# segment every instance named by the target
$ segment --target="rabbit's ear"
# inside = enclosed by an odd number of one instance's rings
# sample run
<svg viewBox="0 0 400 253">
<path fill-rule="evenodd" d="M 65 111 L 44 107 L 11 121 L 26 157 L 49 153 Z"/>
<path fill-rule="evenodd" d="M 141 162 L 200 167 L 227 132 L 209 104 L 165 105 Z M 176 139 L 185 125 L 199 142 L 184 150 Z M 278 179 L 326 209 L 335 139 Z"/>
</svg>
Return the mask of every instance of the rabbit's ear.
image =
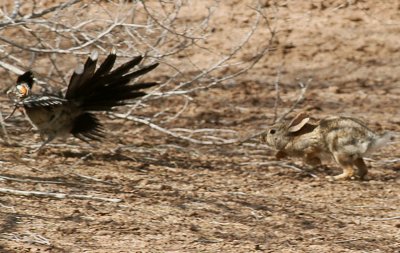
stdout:
<svg viewBox="0 0 400 253">
<path fill-rule="evenodd" d="M 309 122 L 310 118 L 306 113 L 302 112 L 295 116 L 295 118 L 290 122 L 289 126 L 288 131 L 293 133 L 298 131 L 302 129 L 306 124 L 307 123 Z"/>
</svg>

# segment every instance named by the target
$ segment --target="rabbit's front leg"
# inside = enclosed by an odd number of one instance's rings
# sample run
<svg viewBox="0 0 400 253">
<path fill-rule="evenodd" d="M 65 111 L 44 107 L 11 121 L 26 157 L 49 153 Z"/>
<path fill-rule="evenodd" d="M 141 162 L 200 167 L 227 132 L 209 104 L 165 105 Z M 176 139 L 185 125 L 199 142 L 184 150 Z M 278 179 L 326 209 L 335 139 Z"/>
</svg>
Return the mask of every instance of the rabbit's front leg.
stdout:
<svg viewBox="0 0 400 253">
<path fill-rule="evenodd" d="M 315 154 L 311 153 L 312 154 L 306 154 L 304 158 L 304 162 L 309 165 L 313 167 L 316 167 L 322 164 L 321 159 L 317 156 Z"/>
<path fill-rule="evenodd" d="M 287 153 L 281 150 L 280 150 L 275 154 L 275 158 L 278 160 L 282 160 L 280 159 L 285 158 L 288 156 Z"/>
</svg>

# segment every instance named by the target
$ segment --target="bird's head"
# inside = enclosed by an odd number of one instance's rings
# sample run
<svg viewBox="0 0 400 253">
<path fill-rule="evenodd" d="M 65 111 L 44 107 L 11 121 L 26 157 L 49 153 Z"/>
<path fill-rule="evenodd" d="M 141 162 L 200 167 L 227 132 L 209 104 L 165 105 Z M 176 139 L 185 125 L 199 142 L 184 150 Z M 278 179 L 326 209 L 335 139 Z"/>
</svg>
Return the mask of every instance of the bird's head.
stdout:
<svg viewBox="0 0 400 253">
<path fill-rule="evenodd" d="M 33 85 L 34 80 L 33 79 L 33 73 L 30 71 L 28 71 L 18 77 L 15 88 L 16 88 L 15 91 L 16 96 L 22 99 L 29 96 L 31 94 L 31 90 Z"/>
</svg>

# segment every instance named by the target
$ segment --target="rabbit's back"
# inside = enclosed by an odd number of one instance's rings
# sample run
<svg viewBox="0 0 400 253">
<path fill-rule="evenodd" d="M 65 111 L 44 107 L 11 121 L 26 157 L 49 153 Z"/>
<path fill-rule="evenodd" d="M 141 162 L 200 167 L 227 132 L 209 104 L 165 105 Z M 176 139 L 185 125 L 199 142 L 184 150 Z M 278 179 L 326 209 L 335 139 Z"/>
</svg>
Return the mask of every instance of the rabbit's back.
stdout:
<svg viewBox="0 0 400 253">
<path fill-rule="evenodd" d="M 371 130 L 360 120 L 348 117 L 330 117 L 321 120 L 319 126 L 321 134 L 325 143 L 327 149 L 332 153 L 340 153 L 348 155 L 360 157 L 372 149 L 377 141 L 380 137 Z"/>
</svg>

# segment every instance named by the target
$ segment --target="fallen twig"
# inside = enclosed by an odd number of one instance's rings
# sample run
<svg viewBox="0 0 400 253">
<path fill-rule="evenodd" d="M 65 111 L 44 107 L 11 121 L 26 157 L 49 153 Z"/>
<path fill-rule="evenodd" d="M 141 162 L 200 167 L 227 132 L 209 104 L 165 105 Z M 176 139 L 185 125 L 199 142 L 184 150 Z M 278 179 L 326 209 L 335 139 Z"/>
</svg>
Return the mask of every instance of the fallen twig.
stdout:
<svg viewBox="0 0 400 253">
<path fill-rule="evenodd" d="M 122 201 L 122 199 L 114 198 L 109 198 L 99 197 L 88 195 L 71 194 L 61 193 L 42 192 L 38 191 L 28 191 L 16 190 L 4 188 L 0 188 L 0 193 L 24 196 L 46 197 L 61 199 L 75 199 L 90 200 L 101 201 L 117 203 Z"/>
<path fill-rule="evenodd" d="M 1 176 L 0 174 L 0 180 L 5 180 L 18 182 L 27 183 L 32 183 L 49 184 L 62 184 L 65 182 L 55 181 L 38 180 L 24 179 L 14 178 L 6 176 Z"/>
<path fill-rule="evenodd" d="M 33 243 L 45 245 L 51 245 L 50 241 L 48 239 L 41 235 L 34 233 L 27 231 L 29 232 L 23 233 L 2 233 L 2 237 L 12 241 L 22 242 L 29 243 Z"/>
<path fill-rule="evenodd" d="M 241 165 L 255 165 L 260 166 L 264 165 L 279 166 L 289 168 L 299 172 L 304 172 L 311 176 L 311 177 L 318 178 L 318 176 L 312 173 L 306 171 L 293 164 L 289 163 L 275 161 L 272 161 L 268 162 L 247 162 L 239 164 Z"/>
<path fill-rule="evenodd" d="M 355 241 L 364 240 L 364 238 L 353 238 L 355 239 L 340 240 L 333 242 L 336 243 L 342 243 L 351 242 Z"/>
<path fill-rule="evenodd" d="M 400 219 L 400 216 L 394 216 L 396 217 L 381 218 L 375 218 L 371 220 L 373 221 L 387 221 L 391 220 Z"/>
</svg>

